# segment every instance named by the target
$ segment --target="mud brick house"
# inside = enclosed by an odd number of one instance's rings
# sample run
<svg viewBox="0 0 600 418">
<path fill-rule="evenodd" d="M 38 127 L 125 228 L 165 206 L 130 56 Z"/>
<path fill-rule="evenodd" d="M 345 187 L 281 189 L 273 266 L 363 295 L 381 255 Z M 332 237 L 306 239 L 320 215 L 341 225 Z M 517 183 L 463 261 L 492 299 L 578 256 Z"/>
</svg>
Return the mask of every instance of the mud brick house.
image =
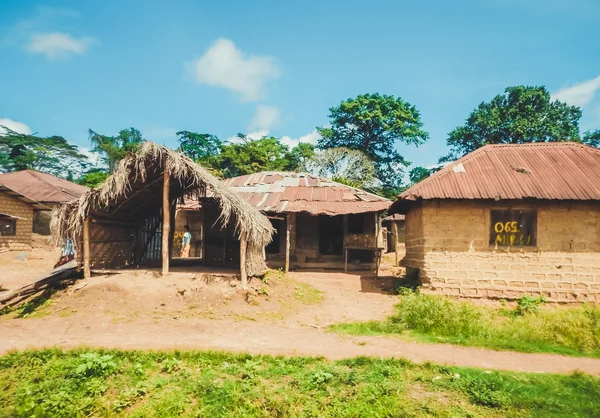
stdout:
<svg viewBox="0 0 600 418">
<path fill-rule="evenodd" d="M 49 211 L 49 208 L 15 191 L 4 185 L 0 184 L 0 250 L 27 250 L 31 249 L 32 243 L 32 227 L 34 212 L 41 210 Z"/>
<path fill-rule="evenodd" d="M 45 235 L 50 235 L 50 230 L 49 226 L 51 215 L 51 211 L 57 204 L 67 202 L 78 198 L 89 190 L 88 188 L 49 174 L 40 172 L 33 170 L 22 170 L 22 171 L 0 174 L 0 183 L 5 185 L 13 190 L 42 204 L 46 208 L 43 210 L 36 209 L 33 214 L 33 232 Z"/>
<path fill-rule="evenodd" d="M 381 223 L 381 214 L 392 204 L 388 199 L 348 186 L 304 173 L 267 171 L 224 180 L 225 185 L 230 189 L 267 215 L 276 231 L 272 241 L 265 249 L 267 261 L 271 267 L 296 268 L 370 269 L 375 267 L 385 246 Z"/>
<path fill-rule="evenodd" d="M 517 145 L 488 145 L 458 160 L 401 194 L 392 206 L 390 213 L 406 213 L 406 256 L 400 263 L 407 267 L 407 274 L 418 276 L 426 291 L 470 297 L 517 298 L 526 295 L 542 295 L 553 301 L 600 301 L 600 150 L 575 143 L 540 143 Z"/>
</svg>

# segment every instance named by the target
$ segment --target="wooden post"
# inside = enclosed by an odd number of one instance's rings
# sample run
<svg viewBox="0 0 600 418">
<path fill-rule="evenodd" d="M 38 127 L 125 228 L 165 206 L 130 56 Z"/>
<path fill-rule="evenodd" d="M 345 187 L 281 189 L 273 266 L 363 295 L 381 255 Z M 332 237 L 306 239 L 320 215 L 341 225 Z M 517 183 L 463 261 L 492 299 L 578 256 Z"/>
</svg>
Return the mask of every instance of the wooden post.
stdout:
<svg viewBox="0 0 600 418">
<path fill-rule="evenodd" d="M 87 279 L 91 277 L 90 262 L 90 247 L 89 224 L 89 218 L 86 218 L 83 223 L 83 263 L 84 279 Z"/>
<path fill-rule="evenodd" d="M 247 232 L 241 232 L 240 237 L 240 269 L 241 277 L 242 289 L 247 290 L 247 278 L 246 263 L 247 241 Z"/>
<path fill-rule="evenodd" d="M 398 240 L 399 236 L 398 235 L 398 222 L 392 220 L 391 222 L 393 226 L 393 236 L 392 234 L 395 253 L 395 266 L 397 267 L 399 263 Z"/>
<path fill-rule="evenodd" d="M 286 214 L 286 225 L 285 258 L 285 270 L 284 268 L 285 273 L 289 273 L 290 263 L 290 249 L 291 245 L 290 240 L 290 232 L 291 228 L 290 219 L 290 214 Z"/>
<path fill-rule="evenodd" d="M 348 248 L 345 248 L 344 250 L 345 254 L 344 263 L 344 272 L 347 273 L 348 269 Z"/>
<path fill-rule="evenodd" d="M 163 178 L 163 213 L 162 244 L 162 251 L 161 255 L 162 261 L 162 275 L 166 275 L 169 270 L 169 247 L 170 217 L 170 202 L 169 198 L 170 186 L 170 176 L 169 169 L 165 167 Z"/>
</svg>

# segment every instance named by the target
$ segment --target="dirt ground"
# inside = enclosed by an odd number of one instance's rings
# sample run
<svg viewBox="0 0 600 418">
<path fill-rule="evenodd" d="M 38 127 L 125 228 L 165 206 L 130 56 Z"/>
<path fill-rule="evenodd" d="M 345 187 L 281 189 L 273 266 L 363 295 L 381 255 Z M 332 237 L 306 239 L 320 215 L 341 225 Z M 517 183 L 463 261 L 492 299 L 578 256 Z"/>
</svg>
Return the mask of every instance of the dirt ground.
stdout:
<svg viewBox="0 0 600 418">
<path fill-rule="evenodd" d="M 333 359 L 361 356 L 404 357 L 414 361 L 519 371 L 568 373 L 577 369 L 600 376 L 600 360 L 544 354 L 526 354 L 440 344 L 423 344 L 387 336 L 355 337 L 328 332 L 327 326 L 334 323 L 383 319 L 392 314 L 396 298 L 391 294 L 393 285 L 392 271 L 384 266 L 382 274 L 387 277 L 375 280 L 371 273 L 347 274 L 336 272 L 292 272 L 287 277 L 277 272 L 270 273 L 265 281 L 251 280 L 251 294 L 242 291 L 232 271 L 217 271 L 194 267 L 176 267 L 167 277 L 161 277 L 156 270 L 134 270 L 116 274 L 97 276 L 76 282 L 73 286 L 55 293 L 50 300 L 31 313 L 19 318 L 16 313 L 0 316 L 0 354 L 13 350 L 56 346 L 66 348 L 85 346 L 134 349 L 206 349 L 248 352 L 257 354 L 322 356 Z M 58 255 L 55 250 L 37 249 L 25 257 L 19 253 L 0 253 L 0 282 L 10 289 L 29 282 L 51 268 Z"/>
</svg>

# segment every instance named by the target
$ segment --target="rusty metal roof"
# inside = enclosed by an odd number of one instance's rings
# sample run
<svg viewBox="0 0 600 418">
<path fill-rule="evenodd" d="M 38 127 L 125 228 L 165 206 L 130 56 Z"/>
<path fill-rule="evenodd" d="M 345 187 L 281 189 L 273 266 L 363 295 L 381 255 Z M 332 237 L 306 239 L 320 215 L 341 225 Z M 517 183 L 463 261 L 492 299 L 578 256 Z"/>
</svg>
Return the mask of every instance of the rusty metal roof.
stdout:
<svg viewBox="0 0 600 418">
<path fill-rule="evenodd" d="M 50 210 L 52 209 L 16 191 L 4 184 L 0 184 L 0 193 L 5 193 L 10 196 L 14 198 L 24 202 L 30 205 L 35 209 L 40 210 Z"/>
<path fill-rule="evenodd" d="M 355 213 L 378 212 L 387 210 L 391 203 L 388 199 L 345 185 L 305 173 L 267 171 L 228 179 L 224 180 L 225 185 L 262 211 L 267 212 L 289 213 L 306 212 L 314 215 L 323 214 L 330 216 Z"/>
<path fill-rule="evenodd" d="M 557 143 L 543 143 L 504 145 L 487 145 L 452 163 L 399 195 L 398 201 L 411 201 L 419 199 L 493 199 L 497 200 L 512 199 L 577 200 L 600 200 L 600 149 L 572 142 L 561 142 Z"/>
<path fill-rule="evenodd" d="M 53 203 L 66 202 L 78 198 L 90 189 L 61 178 L 56 177 L 52 175 L 32 170 L 22 170 L 22 171 L 0 174 L 0 183 L 5 185 L 18 192 L 36 201 L 46 203 Z"/>
</svg>

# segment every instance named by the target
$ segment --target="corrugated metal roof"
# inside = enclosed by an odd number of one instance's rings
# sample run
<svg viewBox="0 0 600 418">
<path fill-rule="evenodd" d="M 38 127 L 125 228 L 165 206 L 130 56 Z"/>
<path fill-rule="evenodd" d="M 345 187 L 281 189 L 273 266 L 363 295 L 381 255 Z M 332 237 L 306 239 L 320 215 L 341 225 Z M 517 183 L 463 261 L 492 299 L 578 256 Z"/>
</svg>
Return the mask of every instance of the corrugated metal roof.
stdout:
<svg viewBox="0 0 600 418">
<path fill-rule="evenodd" d="M 3 184 L 0 184 L 0 193 L 5 193 L 10 196 L 31 205 L 34 209 L 41 210 L 50 210 L 52 209 L 18 192 Z"/>
<path fill-rule="evenodd" d="M 262 211 L 267 212 L 292 213 L 305 212 L 315 215 L 319 214 L 332 215 L 386 211 L 389 207 L 392 201 L 358 189 L 305 173 L 283 172 L 261 172 L 224 180 L 225 185 Z"/>
<path fill-rule="evenodd" d="M 49 174 L 31 170 L 22 170 L 22 171 L 0 174 L 0 183 L 5 185 L 18 192 L 30 198 L 39 202 L 50 203 L 55 203 L 66 202 L 78 198 L 89 190 L 88 188 L 54 176 Z"/>
<path fill-rule="evenodd" d="M 420 199 L 475 199 L 516 200 L 529 198 L 551 200 L 600 200 L 600 149 L 570 142 L 544 143 L 504 145 L 487 145 L 456 161 L 399 195 L 398 201 L 410 201 Z"/>
</svg>

